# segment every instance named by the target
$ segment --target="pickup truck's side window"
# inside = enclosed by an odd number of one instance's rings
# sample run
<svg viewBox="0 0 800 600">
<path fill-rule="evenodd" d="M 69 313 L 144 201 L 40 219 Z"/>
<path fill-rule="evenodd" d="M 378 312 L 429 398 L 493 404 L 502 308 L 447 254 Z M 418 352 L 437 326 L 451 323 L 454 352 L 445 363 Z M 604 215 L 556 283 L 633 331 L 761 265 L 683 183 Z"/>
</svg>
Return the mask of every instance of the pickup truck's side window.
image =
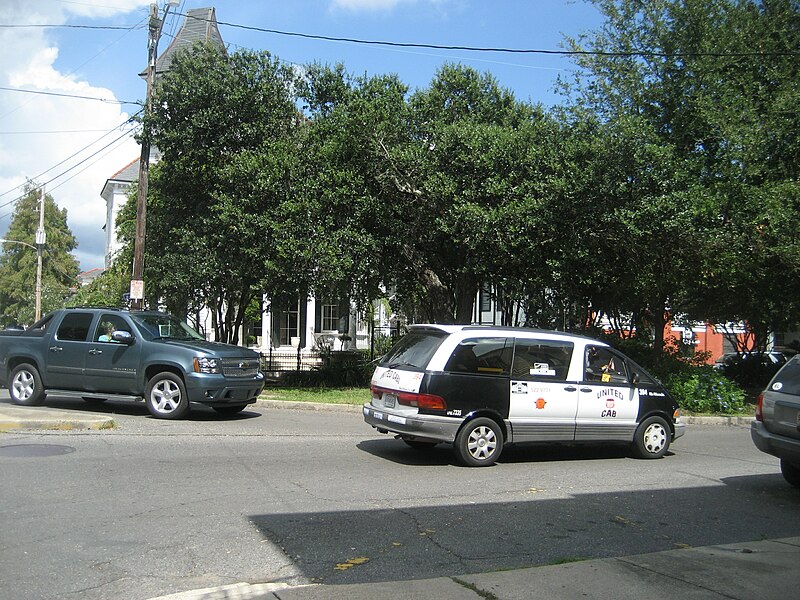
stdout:
<svg viewBox="0 0 800 600">
<path fill-rule="evenodd" d="M 111 314 L 102 314 L 98 322 L 93 339 L 95 341 L 116 343 L 111 337 L 114 331 L 124 331 L 131 333 L 130 328 L 123 318 L 117 315 Z"/>
<path fill-rule="evenodd" d="M 93 314 L 87 313 L 72 312 L 65 315 L 56 332 L 56 339 L 66 341 L 86 341 L 88 337 L 90 326 L 93 318 Z"/>
</svg>

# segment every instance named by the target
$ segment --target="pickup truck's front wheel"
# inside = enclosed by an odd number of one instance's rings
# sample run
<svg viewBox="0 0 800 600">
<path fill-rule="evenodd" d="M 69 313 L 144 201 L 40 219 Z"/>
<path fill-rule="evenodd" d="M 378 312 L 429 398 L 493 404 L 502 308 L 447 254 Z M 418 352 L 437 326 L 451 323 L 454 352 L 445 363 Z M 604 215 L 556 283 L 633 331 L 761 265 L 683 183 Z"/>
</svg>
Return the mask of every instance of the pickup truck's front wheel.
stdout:
<svg viewBox="0 0 800 600">
<path fill-rule="evenodd" d="M 14 368 L 10 374 L 8 387 L 11 399 L 16 404 L 26 406 L 30 406 L 41 405 L 45 398 L 44 390 L 40 375 L 35 367 L 29 364 L 23 363 Z"/>
<path fill-rule="evenodd" d="M 179 419 L 189 411 L 189 403 L 183 381 L 173 373 L 163 372 L 156 375 L 149 380 L 146 390 L 145 397 L 147 408 L 154 417 L 164 419 Z"/>
</svg>

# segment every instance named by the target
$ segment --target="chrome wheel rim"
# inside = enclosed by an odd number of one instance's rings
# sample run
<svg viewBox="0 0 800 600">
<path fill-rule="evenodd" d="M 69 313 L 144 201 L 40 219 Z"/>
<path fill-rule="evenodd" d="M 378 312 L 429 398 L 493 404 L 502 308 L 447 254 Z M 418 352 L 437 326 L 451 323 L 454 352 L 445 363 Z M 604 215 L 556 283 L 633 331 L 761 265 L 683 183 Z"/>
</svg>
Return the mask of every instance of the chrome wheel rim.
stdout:
<svg viewBox="0 0 800 600">
<path fill-rule="evenodd" d="M 667 442 L 667 434 L 662 424 L 658 423 L 651 423 L 646 429 L 643 436 L 643 444 L 648 453 L 656 454 L 663 450 Z"/>
<path fill-rule="evenodd" d="M 14 378 L 12 385 L 15 399 L 25 401 L 32 397 L 34 393 L 34 379 L 31 373 L 27 371 L 20 371 Z"/>
<path fill-rule="evenodd" d="M 469 454 L 476 460 L 482 461 L 490 458 L 494 453 L 497 447 L 497 437 L 493 429 L 487 426 L 479 426 L 472 430 L 468 436 L 467 447 Z"/>
<path fill-rule="evenodd" d="M 170 380 L 161 380 L 155 384 L 151 392 L 151 402 L 153 406 L 159 413 L 168 414 L 175 411 L 178 407 L 181 400 L 181 394 L 180 389 L 176 383 Z"/>
</svg>

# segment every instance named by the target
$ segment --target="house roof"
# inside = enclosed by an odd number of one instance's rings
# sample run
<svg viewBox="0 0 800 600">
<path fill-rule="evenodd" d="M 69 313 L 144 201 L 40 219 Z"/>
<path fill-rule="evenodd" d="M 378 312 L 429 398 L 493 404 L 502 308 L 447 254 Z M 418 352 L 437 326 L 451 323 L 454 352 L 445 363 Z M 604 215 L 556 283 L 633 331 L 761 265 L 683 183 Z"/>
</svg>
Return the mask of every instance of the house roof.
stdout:
<svg viewBox="0 0 800 600">
<path fill-rule="evenodd" d="M 184 22 L 168 47 L 156 60 L 156 73 L 160 74 L 169 70 L 173 59 L 176 53 L 189 48 L 197 42 L 206 42 L 218 47 L 223 51 L 226 51 L 224 43 L 218 28 L 214 8 L 204 8 L 186 10 Z M 147 74 L 147 67 L 139 74 L 144 78 Z"/>
<path fill-rule="evenodd" d="M 107 181 L 114 181 L 127 182 L 131 183 L 138 180 L 139 174 L 139 168 L 140 158 L 136 158 L 127 165 L 111 176 Z"/>
</svg>

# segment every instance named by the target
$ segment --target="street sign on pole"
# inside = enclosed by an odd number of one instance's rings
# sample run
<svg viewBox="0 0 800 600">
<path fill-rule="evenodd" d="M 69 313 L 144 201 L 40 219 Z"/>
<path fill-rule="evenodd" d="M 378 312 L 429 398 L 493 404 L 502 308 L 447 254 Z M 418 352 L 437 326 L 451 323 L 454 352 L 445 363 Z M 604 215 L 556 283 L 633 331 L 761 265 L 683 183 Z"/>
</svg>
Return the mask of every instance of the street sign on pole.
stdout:
<svg viewBox="0 0 800 600">
<path fill-rule="evenodd" d="M 129 296 L 131 300 L 137 300 L 141 302 L 144 298 L 144 280 L 132 280 L 130 286 L 130 296 Z"/>
</svg>

